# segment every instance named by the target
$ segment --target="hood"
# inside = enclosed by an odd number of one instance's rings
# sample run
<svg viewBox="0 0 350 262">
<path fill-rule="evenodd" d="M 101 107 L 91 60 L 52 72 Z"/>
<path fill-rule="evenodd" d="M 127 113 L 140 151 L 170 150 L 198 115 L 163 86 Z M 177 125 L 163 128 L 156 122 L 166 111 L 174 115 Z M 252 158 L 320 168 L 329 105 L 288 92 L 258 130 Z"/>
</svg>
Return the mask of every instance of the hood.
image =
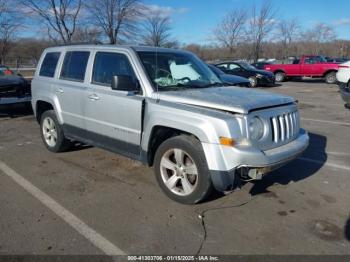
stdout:
<svg viewBox="0 0 350 262">
<path fill-rule="evenodd" d="M 237 87 L 215 87 L 211 88 L 204 88 L 192 89 L 177 91 L 163 91 L 158 93 L 160 100 L 204 107 L 215 109 L 228 111 L 236 113 L 247 114 L 252 110 L 262 108 L 281 105 L 294 102 L 296 101 L 291 97 L 268 92 Z"/>
<path fill-rule="evenodd" d="M 264 70 L 260 70 L 258 69 L 253 71 L 255 72 L 262 75 L 269 76 L 274 76 L 274 74 L 272 72 Z"/>
</svg>

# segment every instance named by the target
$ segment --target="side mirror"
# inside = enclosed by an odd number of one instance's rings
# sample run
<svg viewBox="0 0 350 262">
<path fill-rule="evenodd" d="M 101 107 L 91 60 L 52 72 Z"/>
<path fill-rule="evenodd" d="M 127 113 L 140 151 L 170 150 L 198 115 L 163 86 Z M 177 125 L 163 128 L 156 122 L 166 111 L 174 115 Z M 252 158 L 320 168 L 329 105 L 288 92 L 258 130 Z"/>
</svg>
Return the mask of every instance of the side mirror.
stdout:
<svg viewBox="0 0 350 262">
<path fill-rule="evenodd" d="M 140 89 L 138 81 L 135 81 L 131 76 L 123 75 L 119 75 L 117 76 L 113 76 L 111 86 L 112 90 L 126 91 L 135 92 L 139 92 Z"/>
</svg>

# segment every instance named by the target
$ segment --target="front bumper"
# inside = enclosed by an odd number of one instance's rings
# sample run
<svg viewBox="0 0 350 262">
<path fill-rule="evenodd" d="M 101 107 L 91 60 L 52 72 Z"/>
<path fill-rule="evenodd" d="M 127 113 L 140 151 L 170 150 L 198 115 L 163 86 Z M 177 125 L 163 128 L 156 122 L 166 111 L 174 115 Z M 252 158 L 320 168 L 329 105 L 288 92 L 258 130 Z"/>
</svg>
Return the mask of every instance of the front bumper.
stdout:
<svg viewBox="0 0 350 262">
<path fill-rule="evenodd" d="M 31 102 L 31 98 L 32 99 L 31 95 L 23 95 L 25 96 L 13 97 L 0 97 L 0 105 L 6 105 L 20 103 L 24 103 Z"/>
<path fill-rule="evenodd" d="M 269 76 L 265 76 L 261 78 L 257 78 L 257 81 L 258 85 L 274 85 L 275 83 L 275 78 L 274 76 L 268 77 Z"/>
<path fill-rule="evenodd" d="M 237 171 L 242 169 L 253 170 L 258 175 L 266 174 L 284 165 L 300 156 L 307 147 L 309 143 L 309 137 L 306 131 L 301 129 L 299 135 L 296 139 L 285 145 L 269 150 L 263 151 L 252 148 L 232 148 L 233 151 L 229 154 L 223 155 L 224 159 L 224 162 L 229 161 L 233 162 L 233 167 L 227 169 L 229 166 L 224 167 L 224 169 L 218 170 L 212 169 L 209 167 L 213 184 L 216 189 L 220 191 L 226 191 L 232 189 L 238 177 Z"/>
</svg>

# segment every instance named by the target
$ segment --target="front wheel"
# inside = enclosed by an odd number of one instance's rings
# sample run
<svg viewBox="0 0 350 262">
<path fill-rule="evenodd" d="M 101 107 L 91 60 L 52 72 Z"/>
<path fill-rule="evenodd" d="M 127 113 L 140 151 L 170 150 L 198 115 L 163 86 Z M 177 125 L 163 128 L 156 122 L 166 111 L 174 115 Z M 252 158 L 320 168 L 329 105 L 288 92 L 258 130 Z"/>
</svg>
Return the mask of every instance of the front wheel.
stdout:
<svg viewBox="0 0 350 262">
<path fill-rule="evenodd" d="M 250 82 L 250 86 L 253 88 L 257 87 L 257 78 L 252 76 L 253 77 L 249 77 L 248 79 Z"/>
<path fill-rule="evenodd" d="M 331 84 L 335 84 L 336 82 L 336 72 L 329 72 L 331 73 L 327 73 L 325 77 L 325 79 L 326 83 Z"/>
<path fill-rule="evenodd" d="M 203 200 L 209 196 L 213 189 L 211 179 L 202 147 L 199 141 L 192 137 L 184 135 L 180 135 L 167 140 L 160 145 L 156 153 L 154 167 L 157 180 L 164 193 L 170 198 L 182 204 L 195 204 Z"/>
</svg>

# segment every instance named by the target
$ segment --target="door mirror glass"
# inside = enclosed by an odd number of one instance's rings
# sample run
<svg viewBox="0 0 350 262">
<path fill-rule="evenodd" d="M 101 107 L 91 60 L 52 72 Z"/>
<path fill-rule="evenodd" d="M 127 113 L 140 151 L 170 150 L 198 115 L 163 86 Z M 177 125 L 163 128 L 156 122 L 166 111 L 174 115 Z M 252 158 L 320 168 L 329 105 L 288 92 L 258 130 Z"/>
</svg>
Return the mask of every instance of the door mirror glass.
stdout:
<svg viewBox="0 0 350 262">
<path fill-rule="evenodd" d="M 130 76 L 124 75 L 118 75 L 112 77 L 112 82 L 111 86 L 112 90 L 126 91 L 135 92 L 139 92 L 139 90 L 140 90 L 138 81 L 134 80 L 134 78 Z"/>
</svg>

